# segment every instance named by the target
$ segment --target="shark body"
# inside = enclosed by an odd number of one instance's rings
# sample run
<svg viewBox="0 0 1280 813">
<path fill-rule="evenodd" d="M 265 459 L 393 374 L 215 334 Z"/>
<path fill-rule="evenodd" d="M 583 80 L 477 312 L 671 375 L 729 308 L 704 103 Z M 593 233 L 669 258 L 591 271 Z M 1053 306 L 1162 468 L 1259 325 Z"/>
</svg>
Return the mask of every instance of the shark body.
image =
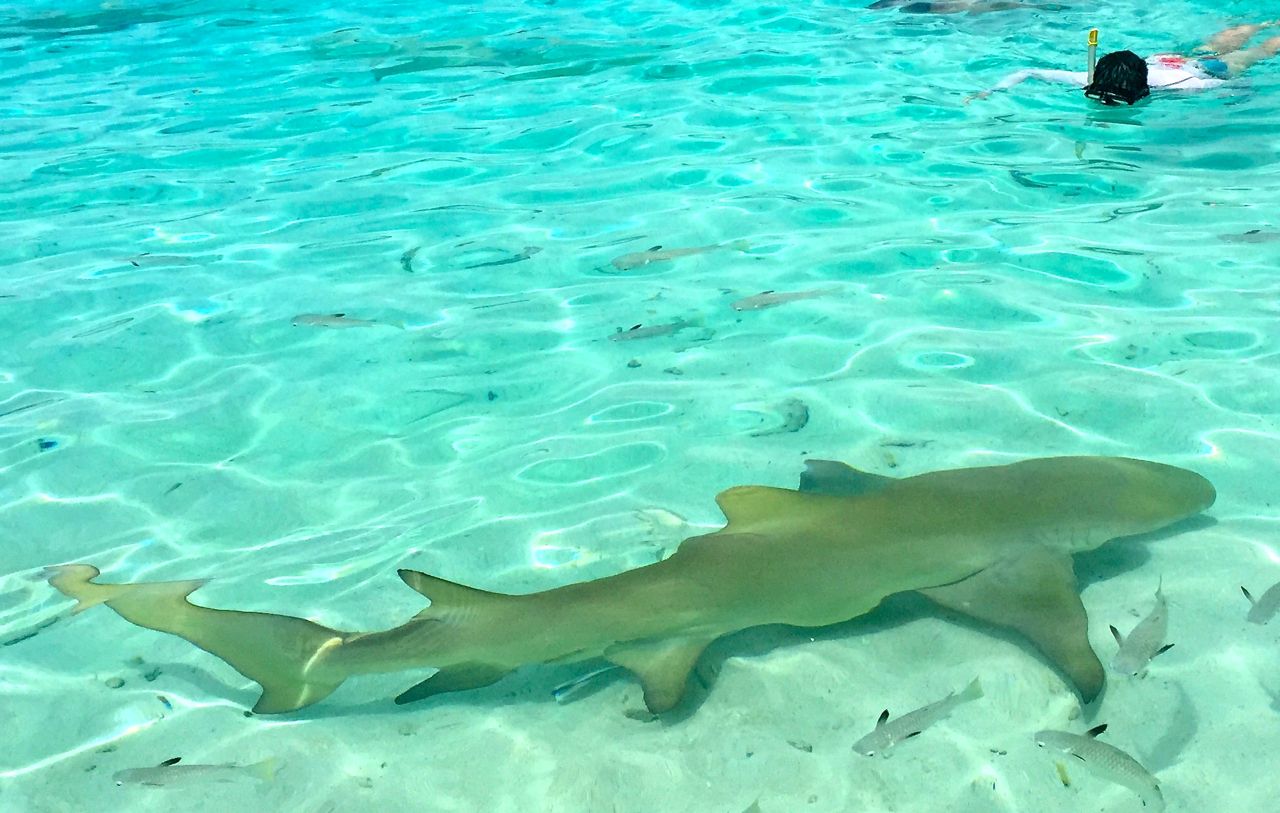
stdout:
<svg viewBox="0 0 1280 813">
<path fill-rule="evenodd" d="M 1087 618 L 1076 589 L 1071 554 L 1096 547 L 1113 538 L 1155 530 L 1207 509 L 1216 495 L 1206 479 L 1182 468 L 1126 458 L 1064 457 L 1027 460 L 1007 465 L 940 471 L 899 479 L 868 474 L 831 461 L 810 461 L 798 490 L 753 486 L 733 487 L 716 496 L 728 524 L 716 532 L 686 539 L 669 559 L 608 577 L 521 596 L 486 592 L 406 569 L 400 578 L 431 600 L 430 606 L 401 626 L 379 632 L 343 632 L 290 616 L 203 608 L 186 600 L 203 581 L 98 585 L 96 567 L 80 564 L 53 568 L 50 584 L 79 601 L 78 611 L 102 602 L 134 624 L 180 636 L 222 659 L 264 688 L 254 712 L 285 713 L 320 701 L 350 676 L 436 667 L 439 671 L 396 698 L 399 703 L 490 684 L 521 665 L 604 658 L 633 672 L 643 684 L 645 703 L 654 714 L 671 709 L 682 699 L 690 672 L 706 645 L 722 635 L 766 623 L 818 627 L 857 618 L 894 593 L 918 591 L 947 608 L 1023 633 L 1091 700 L 1102 688 L 1103 669 L 1087 640 Z"/>
</svg>

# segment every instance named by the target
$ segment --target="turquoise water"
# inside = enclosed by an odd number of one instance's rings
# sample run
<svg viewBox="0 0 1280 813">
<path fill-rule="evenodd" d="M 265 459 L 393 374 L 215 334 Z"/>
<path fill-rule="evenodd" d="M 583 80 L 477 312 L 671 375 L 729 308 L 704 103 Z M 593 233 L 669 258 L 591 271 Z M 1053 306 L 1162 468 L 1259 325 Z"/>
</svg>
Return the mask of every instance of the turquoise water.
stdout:
<svg viewBox="0 0 1280 813">
<path fill-rule="evenodd" d="M 601 4 L 553 1 L 416 4 L 26 3 L 0 12 L 0 640 L 0 724 L 17 735 L 0 756 L 0 810 L 79 810 L 112 793 L 129 809 L 454 810 L 760 810 L 1135 810 L 1128 791 L 1082 775 L 1065 790 L 1028 733 L 1069 721 L 1074 695 L 1025 645 L 905 608 L 836 635 L 763 634 L 717 649 L 715 691 L 676 725 L 638 723 L 639 687 L 622 677 L 565 706 L 549 695 L 581 667 L 528 669 L 488 689 L 400 709 L 387 700 L 417 679 L 396 675 L 353 681 L 302 717 L 245 719 L 254 685 L 185 642 L 125 624 L 102 607 L 75 618 L 39 575 L 50 563 L 92 561 L 113 581 L 215 577 L 198 595 L 208 605 L 291 613 L 347 630 L 397 625 L 423 605 L 392 573 L 405 566 L 494 590 L 526 593 L 648 564 L 723 522 L 713 495 L 745 482 L 793 487 L 807 457 L 835 458 L 892 477 L 1065 453 L 1135 456 L 1190 467 L 1217 485 L 1216 524 L 1078 562 L 1094 647 L 1109 660 L 1111 623 L 1128 630 L 1163 579 L 1175 647 L 1141 680 L 1114 679 L 1098 721 L 1161 777 L 1171 811 L 1272 804 L 1260 776 L 1280 748 L 1274 733 L 1275 628 L 1245 624 L 1241 583 L 1257 594 L 1280 578 L 1271 477 L 1280 442 L 1276 259 L 1280 254 L 1280 58 L 1217 91 L 1160 97 L 1131 110 L 1100 109 L 1070 89 L 1030 84 L 965 106 L 963 98 L 1019 68 L 1083 66 L 1085 31 L 1100 28 L 1104 50 L 1189 48 L 1220 27 L 1264 17 L 1260 2 L 1136 4 L 924 16 L 836 3 L 752 6 L 719 2 Z M 884 707 L 906 711 L 961 687 L 978 671 L 987 689 L 988 714 L 958 713 L 887 760 L 868 762 L 848 750 Z M 111 774 L 178 756 L 199 764 L 281 759 L 279 777 L 172 790 L 113 786 Z M 811 294 L 767 308 L 736 310 L 731 304 L 767 291 Z M 647 265 L 618 259 L 654 247 L 707 249 Z"/>
</svg>

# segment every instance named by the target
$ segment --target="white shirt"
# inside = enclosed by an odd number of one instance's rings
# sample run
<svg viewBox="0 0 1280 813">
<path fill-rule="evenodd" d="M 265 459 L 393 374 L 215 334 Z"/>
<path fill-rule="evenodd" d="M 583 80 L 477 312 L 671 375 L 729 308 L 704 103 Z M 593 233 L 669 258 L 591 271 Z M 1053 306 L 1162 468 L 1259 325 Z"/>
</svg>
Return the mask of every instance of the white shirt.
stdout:
<svg viewBox="0 0 1280 813">
<path fill-rule="evenodd" d="M 1175 66 L 1164 63 L 1153 57 L 1148 60 L 1148 84 L 1151 89 L 1201 90 L 1223 85 L 1226 80 L 1210 76 L 1198 69 L 1198 63 L 1193 59 L 1185 59 L 1185 66 Z M 1061 84 L 1068 84 L 1083 88 L 1088 84 L 1087 71 L 1077 71 L 1030 69 L 1013 73 L 1000 82 L 994 89 L 1007 89 L 1029 79 Z"/>
</svg>

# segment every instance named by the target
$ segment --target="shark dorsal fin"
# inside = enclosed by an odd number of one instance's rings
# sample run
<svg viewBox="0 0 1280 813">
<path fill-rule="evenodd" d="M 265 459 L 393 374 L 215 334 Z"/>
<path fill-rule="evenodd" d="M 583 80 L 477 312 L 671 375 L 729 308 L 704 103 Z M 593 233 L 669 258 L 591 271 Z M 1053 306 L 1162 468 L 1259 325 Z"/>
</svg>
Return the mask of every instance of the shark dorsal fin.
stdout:
<svg viewBox="0 0 1280 813">
<path fill-rule="evenodd" d="M 894 482 L 894 478 L 864 472 L 837 461 L 812 459 L 805 461 L 806 467 L 800 478 L 799 490 L 803 492 L 843 496 L 852 496 L 870 493 L 877 491 Z"/>
<path fill-rule="evenodd" d="M 786 489 L 761 486 L 738 486 L 726 490 L 717 495 L 716 501 L 729 523 L 720 533 L 748 533 L 759 524 L 776 522 L 778 518 L 805 514 L 806 503 L 812 504 L 816 496 Z"/>
<path fill-rule="evenodd" d="M 1090 729 L 1086 732 L 1086 737 L 1095 738 L 1106 731 L 1108 726 L 1105 722 Z"/>
<path fill-rule="evenodd" d="M 477 612 L 481 607 L 510 597 L 502 594 L 489 592 L 449 581 L 413 570 L 401 569 L 397 573 L 407 585 L 431 601 L 431 605 L 420 613 L 416 618 L 426 618 L 446 621 L 457 620 Z"/>
<path fill-rule="evenodd" d="M 876 720 L 875 728 L 878 729 L 885 725 L 890 715 L 889 709 L 884 709 Z"/>
<path fill-rule="evenodd" d="M 677 705 L 684 695 L 689 675 L 711 638 L 681 638 L 657 641 L 629 642 L 610 646 L 604 653 L 605 659 L 634 673 L 641 682 L 646 706 L 654 714 L 665 712 Z"/>
</svg>

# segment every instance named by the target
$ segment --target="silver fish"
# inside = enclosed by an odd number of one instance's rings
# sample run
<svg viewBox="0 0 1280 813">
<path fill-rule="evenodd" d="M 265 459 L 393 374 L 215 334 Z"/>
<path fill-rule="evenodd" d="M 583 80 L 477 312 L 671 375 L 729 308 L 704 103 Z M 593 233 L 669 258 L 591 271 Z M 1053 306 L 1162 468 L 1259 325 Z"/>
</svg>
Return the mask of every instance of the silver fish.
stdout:
<svg viewBox="0 0 1280 813">
<path fill-rule="evenodd" d="M 600 676 L 619 670 L 618 666 L 611 665 L 596 669 L 557 686 L 552 691 L 553 697 L 558 704 L 566 704 L 575 696 L 579 694 L 583 688 Z"/>
<path fill-rule="evenodd" d="M 1041 730 L 1034 735 L 1038 746 L 1052 749 L 1071 756 L 1084 763 L 1089 770 L 1100 777 L 1129 788 L 1137 794 L 1151 813 L 1161 813 L 1164 809 L 1164 801 L 1159 784 L 1153 775 L 1127 753 L 1095 738 L 1107 729 L 1105 723 L 1092 729 L 1084 735 L 1058 730 Z"/>
<path fill-rule="evenodd" d="M 416 246 L 407 250 L 400 256 L 399 263 L 402 270 L 407 273 L 414 273 L 413 262 L 415 256 L 421 250 L 422 246 Z"/>
<path fill-rule="evenodd" d="M 1274 689 L 1264 685 L 1260 687 L 1268 695 L 1270 708 L 1276 712 L 1280 712 L 1280 689 Z"/>
<path fill-rule="evenodd" d="M 767 291 L 734 301 L 731 306 L 734 310 L 739 312 L 765 309 L 796 301 L 817 298 L 830 295 L 836 293 L 838 289 L 832 288 L 801 291 L 783 292 Z"/>
<path fill-rule="evenodd" d="M 179 266 L 191 266 L 215 262 L 221 259 L 221 255 L 175 255 L 153 254 L 148 252 L 128 257 L 116 258 L 121 262 L 126 262 L 136 267 Z"/>
<path fill-rule="evenodd" d="M 193 783 L 230 782 L 249 777 L 265 782 L 273 780 L 280 767 L 279 760 L 273 757 L 248 765 L 240 765 L 232 763 L 216 764 L 181 764 L 181 758 L 174 757 L 153 767 L 129 769 L 118 771 L 112 777 L 116 785 L 140 785 L 152 787 L 170 787 L 183 786 Z"/>
<path fill-rule="evenodd" d="M 807 425 L 810 415 L 808 406 L 801 400 L 794 398 L 788 398 L 775 408 L 783 419 L 782 424 L 750 433 L 750 437 L 761 437 L 784 433 L 793 433 L 801 430 Z"/>
<path fill-rule="evenodd" d="M 1262 243 L 1280 241 L 1280 231 L 1266 231 L 1259 229 L 1254 229 L 1238 234 L 1220 234 L 1218 238 L 1224 242 L 1233 243 Z"/>
<path fill-rule="evenodd" d="M 1149 614 L 1134 627 L 1127 637 L 1122 635 L 1114 625 L 1109 627 L 1117 642 L 1119 648 L 1111 664 L 1113 670 L 1123 674 L 1136 675 L 1144 671 L 1149 662 L 1156 656 L 1170 649 L 1174 644 L 1164 644 L 1168 622 L 1167 604 L 1161 590 L 1162 579 L 1155 594 L 1155 605 Z"/>
<path fill-rule="evenodd" d="M 1248 590 L 1241 585 L 1241 589 L 1246 598 L 1251 602 L 1251 608 L 1247 616 L 1247 621 L 1262 625 L 1267 624 L 1276 614 L 1280 607 L 1280 581 L 1263 593 L 1259 599 L 1255 600 Z"/>
<path fill-rule="evenodd" d="M 944 698 L 907 713 L 892 721 L 888 721 L 889 713 L 887 709 L 882 712 L 874 730 L 857 741 L 853 746 L 853 750 L 867 756 L 886 754 L 897 743 L 920 733 L 934 723 L 947 717 L 955 707 L 983 696 L 983 692 L 979 679 L 975 678 L 962 692 L 949 694 Z"/>
<path fill-rule="evenodd" d="M 628 253 L 615 258 L 611 261 L 611 265 L 617 270 L 630 270 L 659 262 L 668 262 L 675 259 L 721 249 L 731 249 L 739 251 L 746 251 L 751 247 L 746 240 L 739 240 L 728 243 L 693 247 L 665 249 L 661 246 L 655 246 L 645 251 Z"/>
<path fill-rule="evenodd" d="M 371 327 L 386 325 L 403 329 L 403 325 L 397 323 L 351 317 L 344 313 L 321 314 L 305 313 L 293 317 L 292 322 L 293 326 L 305 326 L 335 328 Z"/>
<path fill-rule="evenodd" d="M 528 259 L 541 251 L 541 247 L 535 246 L 525 246 L 522 251 L 502 259 L 484 262 L 463 267 L 463 270 L 470 270 L 482 268 L 500 266 L 517 263 Z"/>
<path fill-rule="evenodd" d="M 691 326 L 689 322 L 678 320 L 672 323 L 646 326 L 638 324 L 626 330 L 619 329 L 608 337 L 610 341 L 618 342 L 660 337 L 672 335 L 681 330 Z"/>
<path fill-rule="evenodd" d="M 84 338 L 106 332 L 115 328 L 121 327 L 134 321 L 134 317 L 126 316 L 114 320 L 110 322 L 100 324 L 72 335 L 71 338 L 76 339 Z"/>
<path fill-rule="evenodd" d="M 72 613 L 68 612 L 59 612 L 37 622 L 17 628 L 3 630 L 3 638 L 0 642 L 0 647 L 16 645 L 32 638 L 46 629 L 61 621 L 71 617 Z"/>
</svg>

